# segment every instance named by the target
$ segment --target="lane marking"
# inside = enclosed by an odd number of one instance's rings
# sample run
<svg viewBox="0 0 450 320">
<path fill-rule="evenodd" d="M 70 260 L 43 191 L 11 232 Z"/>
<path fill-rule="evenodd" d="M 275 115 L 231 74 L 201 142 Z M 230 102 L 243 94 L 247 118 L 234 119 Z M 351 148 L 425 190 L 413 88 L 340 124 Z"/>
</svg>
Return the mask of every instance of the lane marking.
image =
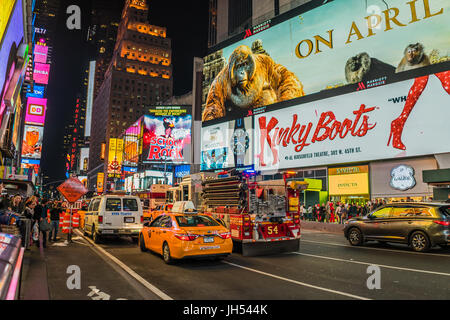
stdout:
<svg viewBox="0 0 450 320">
<path fill-rule="evenodd" d="M 377 248 L 361 246 L 355 246 L 347 245 L 336 243 L 322 242 L 320 241 L 306 240 L 302 238 L 301 242 L 306 242 L 316 244 L 323 244 L 332 246 L 336 246 L 352 248 L 357 249 L 376 250 L 381 251 L 388 251 L 398 253 L 402 253 L 418 255 L 422 256 L 423 255 L 434 256 L 439 257 L 439 256 L 443 257 L 450 258 L 450 255 L 445 254 L 431 253 L 420 253 L 411 251 L 407 251 L 391 249 Z"/>
<path fill-rule="evenodd" d="M 74 230 L 79 234 L 86 240 L 90 243 L 98 250 L 118 265 L 125 271 L 129 274 L 144 286 L 158 296 L 163 300 L 174 300 L 172 298 L 150 283 L 134 271 L 121 261 L 111 254 L 109 253 L 101 247 L 96 244 L 90 239 L 84 236 L 79 230 Z"/>
<path fill-rule="evenodd" d="M 371 299 L 343 292 L 325 288 L 313 285 L 298 281 L 286 278 L 254 269 L 226 261 L 222 261 L 223 263 L 250 271 L 281 280 L 282 280 L 293 283 L 299 285 L 309 287 L 315 289 L 348 297 L 360 300 L 373 300 Z"/>
<path fill-rule="evenodd" d="M 378 265 L 376 266 L 392 269 L 407 271 L 422 273 L 431 274 L 435 275 L 450 276 L 450 274 L 448 273 L 438 272 L 425 270 L 408 268 L 398 267 L 373 263 L 362 262 L 360 261 L 349 260 L 337 258 L 322 256 L 309 254 L 296 252 L 293 252 L 294 254 L 323 259 L 331 260 L 336 261 L 350 263 L 366 265 Z"/>
</svg>

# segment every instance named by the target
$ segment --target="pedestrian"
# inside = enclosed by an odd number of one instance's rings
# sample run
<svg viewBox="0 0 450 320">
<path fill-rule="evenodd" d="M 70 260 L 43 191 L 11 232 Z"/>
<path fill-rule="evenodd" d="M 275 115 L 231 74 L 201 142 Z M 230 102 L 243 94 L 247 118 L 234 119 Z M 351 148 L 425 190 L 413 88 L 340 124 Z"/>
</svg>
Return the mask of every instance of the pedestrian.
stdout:
<svg viewBox="0 0 450 320">
<path fill-rule="evenodd" d="M 47 223 L 48 225 L 47 219 L 46 200 L 40 201 L 39 202 L 39 198 L 36 198 L 37 204 L 34 209 L 34 214 L 33 219 L 37 222 L 39 226 L 39 230 L 43 237 L 43 248 L 46 248 L 47 236 L 47 228 L 43 226 Z M 40 245 L 39 239 L 36 244 L 38 248 Z"/>
<path fill-rule="evenodd" d="M 326 214 L 326 208 L 324 203 L 323 202 L 319 209 L 320 216 L 321 222 L 325 222 Z"/>
<path fill-rule="evenodd" d="M 300 209 L 300 216 L 302 220 L 305 220 L 305 209 L 303 204 L 301 204 L 299 211 Z"/>
<path fill-rule="evenodd" d="M 341 208 L 341 214 L 342 218 L 341 219 L 342 223 L 347 220 L 348 216 L 348 206 L 342 205 Z"/>
<path fill-rule="evenodd" d="M 309 204 L 307 211 L 308 219 L 309 221 L 313 221 L 313 207 L 310 205 Z"/>
<path fill-rule="evenodd" d="M 341 207 L 338 202 L 335 212 L 335 215 L 337 219 L 337 223 L 341 224 L 342 218 L 341 216 L 342 212 L 341 210 L 343 209 Z"/>
<path fill-rule="evenodd" d="M 61 205 L 55 203 L 51 209 L 50 210 L 50 215 L 51 225 L 52 227 L 49 232 L 49 242 L 52 241 L 52 235 L 53 237 L 53 242 L 57 241 L 57 235 L 59 228 L 60 215 L 62 212 Z"/>
<path fill-rule="evenodd" d="M 14 212 L 18 214 L 22 214 L 25 208 L 24 201 L 23 203 L 22 198 L 20 194 L 16 194 L 11 200 L 9 204 L 9 210 Z"/>
<path fill-rule="evenodd" d="M 324 222 L 328 223 L 330 222 L 331 212 L 330 202 L 328 201 L 325 207 L 325 218 Z"/>
</svg>

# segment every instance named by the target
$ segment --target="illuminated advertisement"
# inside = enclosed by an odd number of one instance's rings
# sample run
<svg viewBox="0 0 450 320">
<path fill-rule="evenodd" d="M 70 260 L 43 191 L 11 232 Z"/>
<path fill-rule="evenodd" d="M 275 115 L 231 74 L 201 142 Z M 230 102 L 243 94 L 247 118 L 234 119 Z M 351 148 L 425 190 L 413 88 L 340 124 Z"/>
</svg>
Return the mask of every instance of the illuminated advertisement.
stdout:
<svg viewBox="0 0 450 320">
<path fill-rule="evenodd" d="M 89 148 L 80 148 L 80 156 L 79 167 L 79 171 L 83 172 L 87 172 L 88 168 L 89 152 Z"/>
<path fill-rule="evenodd" d="M 204 74 L 205 79 L 204 83 L 202 120 L 204 121 L 241 114 L 247 114 L 250 109 L 293 99 L 327 90 L 345 86 L 358 87 L 364 89 L 409 79 L 421 74 L 428 74 L 448 70 L 450 46 L 450 0 L 384 0 L 335 0 L 330 2 L 319 1 L 324 4 L 305 12 L 301 12 L 305 7 L 296 8 L 299 13 L 280 23 L 274 23 L 267 29 L 256 34 L 249 32 L 241 40 L 222 48 L 216 47 L 210 55 L 205 57 Z M 408 70 L 417 69 L 412 76 Z"/>
<path fill-rule="evenodd" d="M 0 3 L 0 43 L 2 42 L 4 34 L 8 24 L 8 22 L 15 4 L 16 0 L 2 0 Z"/>
<path fill-rule="evenodd" d="M 22 112 L 22 108 L 17 108 L 15 113 L 14 116 L 13 133 L 11 141 L 15 148 L 18 149 L 18 143 L 21 126 L 21 120 Z M 17 105 L 21 105 L 21 100 L 19 95 Z"/>
<path fill-rule="evenodd" d="M 16 57 L 17 50 L 24 36 L 22 1 L 1 0 L 0 3 L 0 36 L 1 39 L 0 42 L 0 99 L 2 94 L 6 94 L 6 90 L 8 87 L 8 75 L 10 71 L 14 71 L 14 60 L 10 57 Z M 2 109 L 4 106 L 3 101 L 0 101 L 2 104 Z M 3 108 L 1 112 L 3 115 Z"/>
<path fill-rule="evenodd" d="M 40 160 L 36 159 L 21 159 L 21 168 L 33 169 L 36 174 L 39 174 L 40 162 Z"/>
<path fill-rule="evenodd" d="M 108 165 L 108 176 L 111 177 L 120 177 L 122 168 L 123 150 L 123 140 L 121 139 L 112 138 L 109 140 Z"/>
<path fill-rule="evenodd" d="M 330 168 L 328 171 L 328 182 L 329 194 L 330 196 L 337 195 L 358 195 L 369 194 L 369 170 L 367 165 L 365 166 L 361 166 L 338 168 Z"/>
<path fill-rule="evenodd" d="M 45 87 L 44 86 L 34 85 L 33 90 L 33 92 L 28 92 L 26 95 L 27 98 L 31 97 L 38 98 L 43 98 L 44 96 L 45 91 Z"/>
<path fill-rule="evenodd" d="M 47 103 L 47 99 L 29 97 L 27 100 L 27 105 L 25 119 L 25 124 L 40 125 L 44 125 L 45 121 L 46 107 Z"/>
<path fill-rule="evenodd" d="M 47 62 L 48 48 L 47 46 L 37 44 L 35 45 L 34 54 L 34 62 L 37 63 L 41 63 L 45 64 Z"/>
<path fill-rule="evenodd" d="M 148 114 L 143 117 L 143 148 L 145 157 L 145 161 L 160 162 L 164 161 L 182 163 L 190 160 L 191 127 L 192 123 L 191 106 L 155 106 L 150 109 Z"/>
<path fill-rule="evenodd" d="M 79 181 L 83 183 L 83 184 L 87 189 L 88 185 L 88 177 L 86 176 L 79 176 L 77 177 Z"/>
<path fill-rule="evenodd" d="M 92 119 L 92 113 L 93 99 L 94 93 L 95 77 L 96 61 L 90 61 L 89 68 L 89 72 L 88 89 L 87 96 L 86 115 L 85 126 L 85 130 L 84 134 L 86 138 L 90 136 Z"/>
<path fill-rule="evenodd" d="M 35 83 L 42 84 L 48 84 L 49 76 L 50 64 L 39 63 L 35 63 L 35 65 L 33 74 L 33 78 L 35 82 Z"/>
<path fill-rule="evenodd" d="M 44 127 L 40 126 L 25 125 L 24 128 L 22 148 L 22 157 L 28 158 L 39 159 L 41 158 L 42 146 Z"/>
<path fill-rule="evenodd" d="M 201 155 L 201 170 L 221 169 L 235 167 L 241 167 L 253 164 L 253 148 L 252 144 L 253 136 L 253 132 L 252 117 L 247 117 L 202 128 Z"/>
<path fill-rule="evenodd" d="M 141 134 L 141 122 L 142 121 L 138 120 L 131 126 L 126 130 L 123 137 L 124 143 L 124 155 L 123 164 L 127 166 L 137 166 L 139 158 L 139 138 Z"/>
<path fill-rule="evenodd" d="M 97 184 L 96 182 L 97 193 L 102 193 L 104 190 L 104 173 L 100 172 L 102 173 L 97 173 Z"/>
<path fill-rule="evenodd" d="M 442 142 L 450 140 L 450 131 L 448 125 L 450 114 L 450 93 L 448 85 L 450 70 L 432 75 L 357 92 L 295 106 L 257 114 L 265 108 L 255 109 L 255 143 L 255 170 L 267 170 L 344 163 L 417 156 L 450 152 L 450 144 Z"/>
</svg>

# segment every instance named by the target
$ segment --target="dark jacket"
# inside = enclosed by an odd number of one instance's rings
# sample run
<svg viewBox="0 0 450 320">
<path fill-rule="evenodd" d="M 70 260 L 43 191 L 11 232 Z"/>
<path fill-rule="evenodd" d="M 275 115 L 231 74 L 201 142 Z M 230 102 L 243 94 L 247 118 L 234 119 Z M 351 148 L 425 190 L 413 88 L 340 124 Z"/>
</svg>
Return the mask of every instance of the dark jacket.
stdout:
<svg viewBox="0 0 450 320">
<path fill-rule="evenodd" d="M 57 208 L 52 208 L 50 211 L 50 218 L 52 221 L 56 221 L 60 219 L 60 217 L 61 209 Z"/>
<path fill-rule="evenodd" d="M 40 220 L 42 218 L 46 217 L 46 212 L 44 217 L 44 207 L 40 204 L 39 204 L 35 206 L 34 210 L 34 214 L 33 218 L 36 220 Z"/>
<path fill-rule="evenodd" d="M 23 213 L 27 219 L 33 219 L 34 215 L 33 211 L 30 208 L 26 207 L 25 208 Z"/>
</svg>

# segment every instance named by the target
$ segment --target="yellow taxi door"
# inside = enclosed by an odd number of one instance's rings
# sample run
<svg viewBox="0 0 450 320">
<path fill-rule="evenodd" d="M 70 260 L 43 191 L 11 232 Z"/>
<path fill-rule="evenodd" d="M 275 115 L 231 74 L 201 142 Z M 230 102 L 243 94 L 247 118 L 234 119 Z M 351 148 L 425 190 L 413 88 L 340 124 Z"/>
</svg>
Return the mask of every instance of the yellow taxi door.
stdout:
<svg viewBox="0 0 450 320">
<path fill-rule="evenodd" d="M 159 247 L 159 251 L 157 251 L 162 253 L 162 248 L 164 241 L 167 241 L 169 245 L 169 249 L 170 248 L 169 237 L 171 232 L 172 226 L 172 220 L 170 216 L 168 215 L 163 215 L 165 216 L 161 216 L 159 232 L 159 243 L 155 244 Z"/>
<path fill-rule="evenodd" d="M 147 229 L 147 234 L 148 242 L 146 242 L 147 248 L 153 251 L 159 252 L 157 244 L 161 242 L 159 238 L 160 234 L 160 224 L 162 216 L 155 218 L 152 222 L 151 222 L 149 227 Z"/>
</svg>

